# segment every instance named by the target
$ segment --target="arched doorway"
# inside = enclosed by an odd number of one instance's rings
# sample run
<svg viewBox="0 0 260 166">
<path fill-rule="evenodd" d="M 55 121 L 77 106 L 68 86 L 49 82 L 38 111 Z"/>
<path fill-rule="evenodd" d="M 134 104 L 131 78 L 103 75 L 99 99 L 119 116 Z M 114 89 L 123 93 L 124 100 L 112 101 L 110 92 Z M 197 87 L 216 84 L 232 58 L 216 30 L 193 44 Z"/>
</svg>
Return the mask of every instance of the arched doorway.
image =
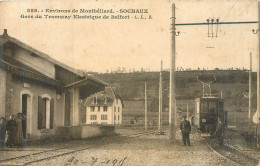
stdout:
<svg viewBox="0 0 260 166">
<path fill-rule="evenodd" d="M 25 117 L 22 121 L 22 130 L 24 139 L 28 138 L 31 133 L 32 127 L 32 122 L 31 124 L 32 116 L 32 100 L 33 96 L 31 92 L 27 90 L 23 90 L 20 95 L 21 99 L 21 112 L 26 118 Z"/>
</svg>

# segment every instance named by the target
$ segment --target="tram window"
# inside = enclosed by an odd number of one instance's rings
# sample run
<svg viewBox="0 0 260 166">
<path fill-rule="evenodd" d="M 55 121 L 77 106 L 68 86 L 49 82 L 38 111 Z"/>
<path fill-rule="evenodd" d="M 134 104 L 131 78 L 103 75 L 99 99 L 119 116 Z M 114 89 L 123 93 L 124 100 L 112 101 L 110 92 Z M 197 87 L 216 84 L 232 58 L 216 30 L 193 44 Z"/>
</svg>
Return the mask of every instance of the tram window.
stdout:
<svg viewBox="0 0 260 166">
<path fill-rule="evenodd" d="M 210 113 L 216 113 L 217 107 L 217 106 L 216 102 L 209 102 L 209 109 Z"/>
<path fill-rule="evenodd" d="M 208 103 L 204 101 L 202 101 L 201 104 L 201 112 L 203 113 L 207 113 L 208 111 Z"/>
</svg>

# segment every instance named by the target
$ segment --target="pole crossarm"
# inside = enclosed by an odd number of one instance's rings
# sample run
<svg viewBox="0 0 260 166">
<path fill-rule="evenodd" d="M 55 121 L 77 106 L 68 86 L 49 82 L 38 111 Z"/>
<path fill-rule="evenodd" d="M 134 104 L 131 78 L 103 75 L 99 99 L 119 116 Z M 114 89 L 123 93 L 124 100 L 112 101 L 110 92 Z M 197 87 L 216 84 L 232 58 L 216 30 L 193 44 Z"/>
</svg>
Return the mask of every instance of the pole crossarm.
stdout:
<svg viewBox="0 0 260 166">
<path fill-rule="evenodd" d="M 242 22 L 225 22 L 211 23 L 178 23 L 174 25 L 177 26 L 191 26 L 195 25 L 193 26 L 200 25 L 207 25 L 211 24 L 212 25 L 217 24 L 215 25 L 226 24 L 256 24 L 260 22 L 260 21 L 244 21 Z"/>
</svg>

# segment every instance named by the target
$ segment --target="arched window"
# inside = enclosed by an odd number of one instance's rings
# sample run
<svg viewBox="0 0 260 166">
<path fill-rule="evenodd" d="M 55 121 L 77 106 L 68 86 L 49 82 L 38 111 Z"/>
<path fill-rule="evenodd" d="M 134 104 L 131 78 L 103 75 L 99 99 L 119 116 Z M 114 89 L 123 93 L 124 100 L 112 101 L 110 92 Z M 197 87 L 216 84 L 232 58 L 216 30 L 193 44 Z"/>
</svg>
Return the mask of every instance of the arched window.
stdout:
<svg viewBox="0 0 260 166">
<path fill-rule="evenodd" d="M 54 101 L 49 95 L 45 94 L 43 95 L 38 97 L 38 129 L 51 129 L 53 128 L 54 110 Z"/>
</svg>

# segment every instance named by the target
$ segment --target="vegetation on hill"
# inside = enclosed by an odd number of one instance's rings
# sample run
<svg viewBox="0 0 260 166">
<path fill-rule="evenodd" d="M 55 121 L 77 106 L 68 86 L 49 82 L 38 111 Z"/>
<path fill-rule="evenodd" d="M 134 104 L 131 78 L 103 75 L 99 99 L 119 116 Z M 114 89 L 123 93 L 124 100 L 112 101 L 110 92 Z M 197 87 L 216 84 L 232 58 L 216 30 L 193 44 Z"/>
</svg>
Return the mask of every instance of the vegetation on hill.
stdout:
<svg viewBox="0 0 260 166">
<path fill-rule="evenodd" d="M 225 109 L 232 111 L 242 111 L 247 110 L 248 103 L 248 99 L 246 97 L 246 92 L 248 92 L 248 71 L 242 70 L 200 70 L 196 71 L 176 71 L 176 96 L 177 100 L 194 99 L 194 98 L 202 96 L 202 85 L 197 79 L 197 75 L 200 80 L 207 82 L 214 79 L 215 75 L 216 81 L 211 85 L 212 93 L 219 93 L 222 91 L 223 97 L 226 101 L 225 102 Z M 147 82 L 147 92 L 149 100 L 151 111 L 158 111 L 158 100 L 159 78 L 159 72 L 137 72 L 135 73 L 116 73 L 94 74 L 94 76 L 102 80 L 108 84 L 108 85 L 116 88 L 117 93 L 121 96 L 123 100 L 144 100 L 144 83 Z M 163 91 L 164 107 L 168 107 L 169 81 L 169 72 L 164 70 L 163 75 Z M 256 106 L 256 73 L 253 73 L 252 83 L 253 99 L 253 111 Z M 205 92 L 207 93 L 209 89 L 205 88 Z"/>
</svg>

